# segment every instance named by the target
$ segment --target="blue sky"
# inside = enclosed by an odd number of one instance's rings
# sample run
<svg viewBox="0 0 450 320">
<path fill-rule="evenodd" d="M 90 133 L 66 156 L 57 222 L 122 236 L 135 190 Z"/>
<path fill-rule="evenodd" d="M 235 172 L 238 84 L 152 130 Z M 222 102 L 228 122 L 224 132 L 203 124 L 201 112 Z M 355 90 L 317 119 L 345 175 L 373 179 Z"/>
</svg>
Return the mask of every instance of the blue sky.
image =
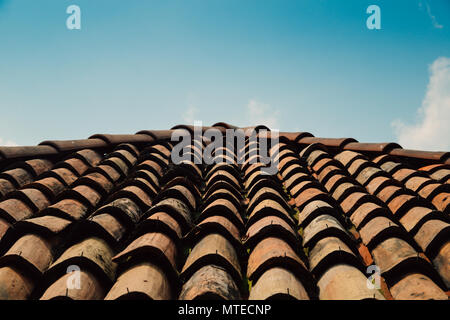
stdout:
<svg viewBox="0 0 450 320">
<path fill-rule="evenodd" d="M 450 0 L 388 0 L 384 1 L 296 0 L 157 0 L 142 1 L 94 0 L 63 1 L 59 0 L 0 0 L 0 144 L 33 145 L 47 139 L 78 139 L 97 133 L 134 133 L 143 129 L 166 129 L 176 124 L 200 120 L 206 125 L 221 121 L 240 125 L 267 124 L 282 131 L 309 131 L 318 137 L 353 137 L 360 141 L 399 141 L 406 147 L 432 149 L 450 149 L 450 58 L 450 24 Z M 81 8 L 81 30 L 67 30 L 66 25 L 66 8 L 73 3 Z M 366 26 L 366 7 L 376 3 L 381 9 L 381 30 L 369 30 Z"/>
</svg>

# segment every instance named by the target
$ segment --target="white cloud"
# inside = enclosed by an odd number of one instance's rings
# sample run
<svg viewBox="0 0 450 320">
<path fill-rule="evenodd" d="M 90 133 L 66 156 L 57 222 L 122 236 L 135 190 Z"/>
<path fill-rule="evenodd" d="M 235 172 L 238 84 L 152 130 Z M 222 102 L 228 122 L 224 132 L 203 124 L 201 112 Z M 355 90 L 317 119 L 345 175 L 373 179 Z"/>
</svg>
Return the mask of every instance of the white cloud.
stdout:
<svg viewBox="0 0 450 320">
<path fill-rule="evenodd" d="M 434 15 L 432 14 L 430 6 L 428 2 L 429 1 L 424 1 L 425 5 L 426 11 L 434 27 L 438 29 L 442 29 L 443 27 L 443 25 L 439 23 Z M 419 7 L 422 7 L 423 5 L 422 1 L 419 2 Z"/>
<path fill-rule="evenodd" d="M 406 124 L 399 120 L 394 121 L 392 124 L 397 134 L 399 144 L 406 148 L 414 149 L 447 151 L 450 150 L 450 58 L 444 57 L 440 57 L 434 61 L 430 68 L 430 78 L 426 94 L 421 107 L 418 111 L 419 122 L 415 124 Z"/>
<path fill-rule="evenodd" d="M 263 103 L 259 102 L 252 98 L 247 105 L 247 119 L 251 125 L 264 125 L 272 129 L 280 129 L 279 122 L 279 111 L 275 108 L 268 104 Z"/>
<path fill-rule="evenodd" d="M 0 138 L 0 146 L 18 146 L 18 143 L 17 145 L 14 141 L 8 140 L 7 140 Z"/>
<path fill-rule="evenodd" d="M 195 118 L 198 111 L 199 111 L 197 107 L 196 108 L 193 104 L 189 104 L 188 108 L 183 115 L 184 124 L 185 123 L 188 125 L 193 125 L 195 120 L 198 120 Z"/>
</svg>

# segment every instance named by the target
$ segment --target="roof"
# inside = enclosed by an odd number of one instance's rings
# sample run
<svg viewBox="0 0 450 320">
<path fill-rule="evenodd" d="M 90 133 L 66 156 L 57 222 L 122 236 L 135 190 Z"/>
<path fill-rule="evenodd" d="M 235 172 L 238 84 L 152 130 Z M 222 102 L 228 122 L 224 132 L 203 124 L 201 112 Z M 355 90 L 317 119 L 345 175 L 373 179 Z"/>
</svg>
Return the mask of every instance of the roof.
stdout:
<svg viewBox="0 0 450 320">
<path fill-rule="evenodd" d="M 307 132 L 279 132 L 279 140 L 271 140 L 269 155 L 277 170 L 275 175 L 266 174 L 260 169 L 268 166 L 257 153 L 265 150 L 262 135 L 256 142 L 247 134 L 243 147 L 229 142 L 213 153 L 214 163 L 205 163 L 204 152 L 213 142 L 204 136 L 199 140 L 189 139 L 183 155 L 190 155 L 190 160 L 174 163 L 172 151 L 177 147 L 171 136 L 176 129 L 190 134 L 196 131 L 192 126 L 180 125 L 168 130 L 145 130 L 126 135 L 97 134 L 83 140 L 61 141 L 44 141 L 37 146 L 0 148 L 0 299 L 71 299 L 80 300 L 121 299 L 256 299 L 279 298 L 310 299 L 448 299 L 450 282 L 450 153 L 407 150 L 395 143 L 361 143 L 351 138 L 318 138 Z M 214 129 L 222 133 L 237 127 L 224 123 L 219 123 L 201 130 Z"/>
</svg>

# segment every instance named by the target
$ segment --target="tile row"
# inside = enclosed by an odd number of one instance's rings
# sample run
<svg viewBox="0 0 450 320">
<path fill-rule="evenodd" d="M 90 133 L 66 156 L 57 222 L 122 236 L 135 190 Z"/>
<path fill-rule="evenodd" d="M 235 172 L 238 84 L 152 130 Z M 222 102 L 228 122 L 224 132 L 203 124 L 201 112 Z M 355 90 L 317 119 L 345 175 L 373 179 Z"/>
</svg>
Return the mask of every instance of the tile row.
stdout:
<svg viewBox="0 0 450 320">
<path fill-rule="evenodd" d="M 107 251 L 101 239 L 86 239 L 87 243 L 79 244 L 73 242 L 90 234 L 100 228 L 94 227 L 79 228 L 85 223 L 85 218 L 93 211 L 96 216 L 102 209 L 94 210 L 106 200 L 115 186 L 124 180 L 137 159 L 138 153 L 137 149 L 131 145 L 119 145 L 116 149 L 101 160 L 99 155 L 91 152 L 83 153 L 88 155 L 92 161 L 81 177 L 77 178 L 70 184 L 70 188 L 63 191 L 56 197 L 53 204 L 44 206 L 32 214 L 13 223 L 0 242 L 2 256 L 0 258 L 0 285 L 3 299 L 23 299 L 41 297 L 43 289 L 50 285 L 49 289 L 52 293 L 52 283 L 64 275 L 69 275 L 67 268 L 84 264 L 92 265 L 92 260 L 86 257 L 95 256 L 97 260 L 105 261 L 102 257 L 103 251 Z M 101 219 L 98 214 L 98 224 L 109 223 L 109 219 Z"/>
<path fill-rule="evenodd" d="M 393 183 L 386 184 L 378 188 L 378 192 L 374 192 L 374 181 L 381 177 L 386 178 L 382 170 L 363 164 L 367 161 L 362 155 L 349 151 L 345 151 L 333 157 L 321 144 L 315 144 L 303 149 L 300 154 L 306 161 L 308 165 L 308 170 L 314 174 L 327 191 L 340 206 L 343 213 L 352 223 L 358 231 L 362 242 L 368 249 L 373 257 L 375 264 L 379 267 L 392 295 L 396 299 L 428 298 L 445 299 L 446 284 L 444 282 L 448 268 L 441 264 L 433 264 L 437 269 L 433 268 L 429 258 L 423 254 L 424 248 L 421 248 L 420 243 L 407 229 L 406 223 L 402 223 L 401 217 L 409 211 L 413 213 L 429 209 L 421 206 L 423 202 L 414 197 L 410 197 L 402 188 L 397 189 L 396 194 L 387 197 L 383 189 L 392 187 Z M 443 217 L 435 211 L 428 210 L 432 217 Z M 438 236 L 436 246 L 442 245 L 442 239 Z"/>
</svg>

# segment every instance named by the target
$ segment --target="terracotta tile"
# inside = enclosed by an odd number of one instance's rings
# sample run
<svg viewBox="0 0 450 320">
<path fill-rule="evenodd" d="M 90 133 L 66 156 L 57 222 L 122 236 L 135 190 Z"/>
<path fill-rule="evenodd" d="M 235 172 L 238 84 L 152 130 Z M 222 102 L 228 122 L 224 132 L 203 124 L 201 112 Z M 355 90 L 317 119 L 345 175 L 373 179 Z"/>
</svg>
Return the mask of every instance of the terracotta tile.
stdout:
<svg viewBox="0 0 450 320">
<path fill-rule="evenodd" d="M 263 273 L 256 283 L 252 287 L 250 293 L 249 300 L 257 300 L 276 299 L 274 298 L 283 299 L 290 298 L 300 300 L 309 300 L 308 294 L 302 284 L 292 272 L 283 268 L 278 267 L 274 267 Z"/>
<path fill-rule="evenodd" d="M 76 155 L 81 159 L 82 159 L 91 166 L 93 167 L 98 165 L 102 158 L 102 156 L 96 151 L 88 149 L 83 149 L 85 150 L 80 150 L 76 152 Z"/>
<path fill-rule="evenodd" d="M 160 183 L 158 177 L 151 172 L 146 170 L 142 170 L 142 169 L 138 171 L 137 170 L 135 177 L 138 178 L 144 179 L 147 183 L 146 184 L 150 186 L 150 187 L 155 193 L 158 189 L 159 191 Z"/>
<path fill-rule="evenodd" d="M 66 186 L 70 186 L 71 184 L 77 180 L 77 176 L 67 168 L 58 168 L 52 170 L 47 174 L 43 173 L 45 174 L 41 177 L 53 177 L 57 179 L 61 182 Z"/>
<path fill-rule="evenodd" d="M 120 263 L 136 260 L 136 262 L 147 261 L 152 261 L 158 264 L 166 270 L 167 268 L 167 273 L 174 273 L 177 268 L 177 249 L 174 241 L 164 233 L 152 232 L 143 235 L 139 237 L 132 242 L 122 251 L 113 258 L 113 261 Z"/>
<path fill-rule="evenodd" d="M 13 194 L 10 194 L 11 197 L 17 198 L 25 201 L 29 207 L 33 209 L 34 213 L 35 212 L 42 210 L 47 207 L 50 203 L 49 199 L 40 191 L 36 189 L 30 188 L 25 188 L 27 189 L 22 189 Z"/>
<path fill-rule="evenodd" d="M 253 224 L 257 221 L 264 217 L 269 216 L 278 216 L 286 222 L 292 227 L 296 224 L 293 219 L 289 214 L 278 202 L 269 199 L 267 200 L 262 200 L 259 204 L 255 206 L 254 210 L 252 212 L 248 212 L 248 218 L 247 227 Z"/>
<path fill-rule="evenodd" d="M 360 154 L 356 152 L 352 151 L 344 151 L 342 152 L 341 152 L 335 156 L 335 159 L 340 162 L 346 167 L 349 167 L 352 163 L 354 161 L 358 159 L 364 159 L 364 157 Z"/>
<path fill-rule="evenodd" d="M 405 193 L 401 187 L 393 185 L 388 185 L 382 189 L 378 192 L 377 197 L 383 201 L 384 203 L 388 203 L 395 197 L 399 195 L 405 195 Z M 403 197 L 399 199 L 404 199 Z"/>
<path fill-rule="evenodd" d="M 118 243 L 126 234 L 126 229 L 124 225 L 117 218 L 112 215 L 106 213 L 104 214 L 95 215 L 86 220 L 87 221 L 83 225 L 83 232 L 88 232 L 92 235 L 97 235 L 98 237 L 111 242 L 112 243 Z M 91 227 L 89 227 L 85 224 L 91 224 Z M 89 228 L 96 228 L 98 230 L 93 230 Z"/>
<path fill-rule="evenodd" d="M 303 237 L 303 247 L 313 248 L 317 242 L 326 237 L 332 236 L 338 238 L 345 243 L 346 243 L 350 248 L 352 244 L 350 234 L 342 226 L 337 219 L 329 215 L 320 215 L 313 220 L 304 228 Z"/>
<path fill-rule="evenodd" d="M 39 300 L 65 299 L 76 300 L 101 300 L 105 295 L 106 289 L 92 272 L 82 269 L 79 274 L 80 280 L 80 288 L 68 288 L 67 284 L 71 281 L 72 274 L 68 273 L 64 275 L 49 286 Z"/>
<path fill-rule="evenodd" d="M 414 235 L 417 233 L 419 227 L 426 221 L 426 217 L 434 216 L 434 211 L 432 209 L 424 207 L 413 207 L 402 216 L 399 221 L 406 230 Z"/>
<path fill-rule="evenodd" d="M 364 186 L 368 184 L 373 179 L 377 177 L 384 176 L 386 176 L 386 173 L 382 170 L 378 168 L 372 167 L 367 167 L 360 171 L 358 175 L 357 174 L 356 179 L 360 184 Z"/>
<path fill-rule="evenodd" d="M 295 163 L 291 165 L 290 165 L 284 170 L 283 171 L 279 170 L 280 173 L 283 178 L 283 179 L 287 179 L 291 177 L 292 175 L 297 173 L 301 173 L 305 174 L 304 170 L 299 164 Z"/>
<path fill-rule="evenodd" d="M 129 225 L 132 226 L 137 223 L 140 219 L 142 215 L 142 211 L 136 203 L 131 200 L 127 198 L 119 198 L 103 206 L 97 210 L 94 214 L 108 213 L 115 216 L 120 220 L 123 221 Z"/>
<path fill-rule="evenodd" d="M 367 160 L 363 158 L 359 158 L 351 162 L 350 166 L 348 166 L 347 170 L 350 174 L 352 176 L 356 178 L 360 172 L 364 169 L 371 167 L 372 167 L 371 163 Z"/>
<path fill-rule="evenodd" d="M 82 203 L 76 200 L 68 199 L 64 199 L 54 204 L 43 210 L 42 215 L 53 215 L 62 218 L 72 220 L 78 220 L 86 216 L 88 212 L 88 207 Z"/>
<path fill-rule="evenodd" d="M 236 283 L 240 283 L 242 276 L 240 263 L 236 251 L 232 245 L 226 238 L 219 234 L 208 234 L 196 244 L 187 258 L 185 263 L 181 271 L 180 277 L 186 280 L 193 276 L 194 273 L 204 266 L 211 264 L 223 267 L 230 275 L 234 279 Z"/>
<path fill-rule="evenodd" d="M 289 178 L 284 180 L 284 184 L 288 190 L 294 190 L 290 192 L 296 193 L 301 187 L 302 187 L 307 184 L 312 182 L 313 180 L 310 176 L 304 173 L 296 173 Z"/>
<path fill-rule="evenodd" d="M 145 160 L 141 162 L 136 166 L 136 171 L 142 170 L 146 170 L 151 172 L 156 176 L 159 178 L 163 175 L 163 167 L 162 167 L 156 162 L 152 160 Z"/>
<path fill-rule="evenodd" d="M 372 254 L 376 263 L 380 267 L 382 274 L 392 269 L 403 261 L 404 261 L 410 258 L 414 258 L 418 257 L 418 253 L 406 241 L 396 238 L 390 238 L 380 243 L 380 244 L 372 250 Z"/>
<path fill-rule="evenodd" d="M 419 192 L 420 195 L 426 198 L 430 195 L 427 191 L 423 192 L 420 191 L 428 185 L 433 184 L 433 180 L 428 178 L 422 177 L 412 177 L 406 181 L 405 186 L 409 189 L 415 192 Z"/>
<path fill-rule="evenodd" d="M 0 257 L 0 265 L 21 265 L 23 269 L 29 270 L 32 275 L 39 276 L 47 270 L 53 260 L 52 246 L 50 242 L 43 238 L 43 237 L 31 234 L 27 234 L 17 240 L 5 254 L 4 256 Z"/>
<path fill-rule="evenodd" d="M 395 197 L 391 200 L 389 201 L 388 206 L 391 211 L 398 217 L 396 218 L 400 218 L 411 208 L 417 206 L 426 206 L 427 204 L 416 197 L 412 195 L 403 194 Z"/>
<path fill-rule="evenodd" d="M 324 157 L 329 158 L 329 156 L 327 152 L 323 150 L 313 150 L 315 148 L 314 146 L 310 146 L 312 149 L 313 151 L 309 153 L 310 150 L 306 149 L 305 149 L 299 154 L 303 157 L 306 157 L 308 165 L 310 166 L 314 166 L 314 164 L 324 158 Z"/>
<path fill-rule="evenodd" d="M 162 189 L 155 200 L 156 201 L 166 198 L 175 198 L 180 200 L 188 206 L 191 211 L 195 211 L 197 207 L 197 201 L 195 197 L 193 192 L 185 186 L 179 184 L 175 185 L 171 185 Z"/>
<path fill-rule="evenodd" d="M 28 188 L 32 188 L 37 189 L 44 193 L 49 199 L 53 199 L 64 191 L 66 188 L 64 184 L 61 181 L 54 177 L 48 177 L 39 180 L 33 183 L 27 185 Z"/>
<path fill-rule="evenodd" d="M 127 198 L 131 200 L 138 205 L 142 212 L 146 211 L 150 208 L 152 204 L 152 200 L 148 193 L 138 186 L 134 185 L 126 186 L 113 194 L 109 199 L 113 200 L 121 198 Z"/>
<path fill-rule="evenodd" d="M 406 168 L 406 166 L 401 163 L 396 162 L 392 161 L 388 161 L 380 165 L 381 169 L 391 174 L 392 174 L 404 168 Z"/>
<path fill-rule="evenodd" d="M 219 215 L 223 216 L 230 220 L 239 230 L 243 229 L 244 222 L 237 208 L 233 204 L 233 203 L 225 199 L 217 199 L 211 203 L 201 212 L 200 219 L 204 219 L 212 216 Z"/>
<path fill-rule="evenodd" d="M 386 161 L 388 161 L 388 159 L 392 157 L 387 154 L 384 154 L 380 155 L 372 159 L 372 163 L 373 162 L 377 164 L 380 165 Z"/>
<path fill-rule="evenodd" d="M 107 143 L 99 139 L 79 139 L 77 140 L 50 140 L 41 142 L 39 146 L 51 146 L 59 152 L 67 152 L 74 151 L 87 148 L 98 148 L 107 147 Z"/>
<path fill-rule="evenodd" d="M 339 264 L 347 264 L 362 270 L 364 269 L 362 261 L 343 241 L 335 237 L 327 237 L 319 240 L 311 250 L 309 254 L 310 270 L 318 279 L 330 268 Z"/>
<path fill-rule="evenodd" d="M 87 205 L 93 208 L 94 207 L 100 202 L 101 198 L 101 194 L 94 189 L 88 186 L 84 185 L 80 185 L 75 187 L 69 191 L 65 193 L 66 197 L 71 197 L 74 199 L 80 200 L 81 201 Z"/>
<path fill-rule="evenodd" d="M 332 202 L 331 197 L 326 193 L 319 189 L 315 188 L 308 188 L 303 191 L 295 197 L 295 201 L 296 205 L 299 209 L 300 210 L 310 202 L 316 200 L 322 200 L 327 201 L 328 199 L 331 203 Z"/>
<path fill-rule="evenodd" d="M 155 264 L 148 262 L 142 262 L 130 268 L 120 275 L 115 283 L 106 296 L 104 300 L 135 299 L 141 299 L 143 298 L 155 300 L 168 300 L 172 298 L 171 287 L 169 280 L 162 268 Z"/>
<path fill-rule="evenodd" d="M 450 241 L 447 241 L 439 250 L 436 256 L 433 260 L 433 264 L 436 269 L 443 280 L 448 289 L 449 287 L 450 289 L 450 270 L 449 266 L 450 256 Z"/>
<path fill-rule="evenodd" d="M 7 231 L 11 226 L 12 225 L 5 220 L 0 218 L 0 242 L 1 240 Z"/>
<path fill-rule="evenodd" d="M 105 196 L 111 192 L 113 188 L 113 183 L 112 183 L 104 176 L 100 173 L 96 172 L 93 172 L 78 179 L 74 185 L 74 186 L 81 185 L 85 185 L 89 186 L 93 188 L 103 196 Z"/>
<path fill-rule="evenodd" d="M 370 253 L 368 248 L 364 244 L 360 243 L 358 247 L 358 251 L 363 260 L 365 265 L 368 266 L 373 265 L 374 262 L 372 257 Z"/>
<path fill-rule="evenodd" d="M 255 223 L 248 227 L 245 237 L 245 245 L 251 249 L 255 247 L 259 242 L 265 238 L 270 237 L 274 237 L 282 239 L 286 241 L 295 250 L 299 247 L 300 243 L 298 238 L 296 234 L 290 225 L 284 220 L 276 216 L 267 216 L 255 222 Z"/>
<path fill-rule="evenodd" d="M 262 275 L 268 270 L 275 267 L 281 267 L 293 272 L 302 283 L 307 291 L 312 291 L 313 286 L 311 276 L 307 271 L 306 266 L 300 258 L 286 242 L 280 239 L 272 237 L 269 237 L 259 242 L 252 252 L 250 253 L 247 270 L 247 277 L 254 282 L 257 283 Z"/>
<path fill-rule="evenodd" d="M 54 235 L 58 234 L 67 228 L 71 223 L 71 221 L 66 219 L 54 216 L 48 215 L 39 217 L 33 218 L 20 221 L 15 224 L 15 229 L 23 232 L 27 232 L 47 234 L 54 234 Z"/>
<path fill-rule="evenodd" d="M 343 220 L 338 211 L 332 206 L 328 203 L 324 201 L 320 200 L 315 200 L 317 201 L 312 201 L 304 207 L 300 213 L 298 218 L 298 222 L 299 226 L 304 227 L 310 223 L 314 219 L 318 216 L 325 214 L 333 216 L 337 219 Z"/>
<path fill-rule="evenodd" d="M 20 146 L 16 147 L 0 147 L 0 155 L 2 159 L 11 159 L 9 160 L 16 159 L 30 157 L 53 156 L 58 154 L 58 150 L 50 146 Z"/>
<path fill-rule="evenodd" d="M 449 191 L 448 186 L 442 184 L 436 183 L 428 183 L 419 190 L 418 189 L 418 194 L 422 197 L 428 200 L 432 200 L 437 195 L 442 192 Z"/>
<path fill-rule="evenodd" d="M 0 268 L 0 300 L 24 300 L 28 299 L 32 292 L 34 288 L 34 284 L 32 280 L 24 274 L 14 268 L 6 266 Z"/>
<path fill-rule="evenodd" d="M 341 184 L 345 182 L 350 182 L 354 183 L 354 180 L 348 176 L 344 174 L 340 173 L 336 173 L 324 184 L 325 188 L 331 193 L 333 193 L 337 187 Z"/>
<path fill-rule="evenodd" d="M 450 213 L 450 193 L 441 193 L 439 194 L 433 198 L 432 203 L 437 209 L 445 213 Z"/>
<path fill-rule="evenodd" d="M 329 138 L 309 137 L 304 137 L 297 142 L 301 144 L 304 143 L 309 144 L 318 143 L 322 144 L 328 147 L 334 147 L 332 148 L 342 149 L 346 145 L 353 142 L 357 142 L 355 139 L 351 138 Z"/>
<path fill-rule="evenodd" d="M 448 153 L 442 152 L 433 152 L 417 150 L 399 149 L 394 149 L 389 152 L 390 155 L 392 155 L 400 157 L 415 158 L 422 159 L 439 161 L 442 159 L 447 159 L 448 157 Z"/>
<path fill-rule="evenodd" d="M 127 143 L 128 145 L 131 143 L 138 144 L 142 144 L 152 142 L 154 139 L 148 135 L 142 134 L 96 134 L 88 138 L 91 139 L 99 139 L 103 140 L 110 145 L 117 145 L 123 143 Z"/>
<path fill-rule="evenodd" d="M 130 168 L 128 164 L 121 158 L 117 157 L 118 156 L 114 156 L 101 161 L 102 164 L 111 166 L 115 169 L 120 173 L 122 178 L 125 178 L 127 175 Z"/>
<path fill-rule="evenodd" d="M 66 276 L 67 267 L 71 265 L 78 265 L 80 269 L 97 273 L 95 278 L 100 279 L 101 275 L 103 281 L 112 282 L 115 278 L 116 264 L 112 262 L 113 251 L 109 245 L 103 240 L 99 238 L 93 237 L 84 240 L 73 245 L 64 251 L 64 252 L 50 267 L 46 275 L 47 278 L 60 277 L 64 275 Z"/>
<path fill-rule="evenodd" d="M 374 218 L 365 224 L 365 226 L 361 228 L 360 232 L 361 238 L 364 244 L 372 251 L 378 244 L 391 237 L 404 238 L 406 236 L 402 229 L 395 223 L 392 220 L 382 216 L 379 216 Z"/>
<path fill-rule="evenodd" d="M 379 176 L 370 180 L 368 184 L 366 186 L 367 191 L 371 194 L 373 195 L 377 195 L 379 191 L 383 189 L 387 186 L 396 184 L 395 181 L 385 176 Z"/>
<path fill-rule="evenodd" d="M 399 300 L 448 300 L 448 298 L 444 292 L 430 279 L 426 276 L 421 274 L 414 273 L 409 275 L 408 275 L 393 286 L 392 286 L 390 290 L 394 299 Z"/>
<path fill-rule="evenodd" d="M 183 286 L 179 298 L 181 300 L 200 300 L 204 299 L 225 300 L 240 300 L 241 296 L 239 289 L 235 282 L 228 272 L 224 268 L 214 265 L 207 265 L 196 271 Z"/>
<path fill-rule="evenodd" d="M 389 216 L 390 212 L 386 209 L 377 204 L 371 202 L 363 203 L 354 210 L 350 217 L 351 222 L 354 224 L 357 229 L 360 229 L 366 225 L 370 221 L 376 217 Z"/>
<path fill-rule="evenodd" d="M 401 148 L 401 146 L 396 143 L 368 143 L 350 142 L 343 147 L 344 150 L 349 150 L 363 152 L 376 153 L 374 154 L 382 153 L 386 153 L 395 148 Z"/>
<path fill-rule="evenodd" d="M 59 163 L 54 167 L 57 168 L 66 168 L 70 170 L 75 174 L 79 176 L 83 175 L 87 170 L 89 167 L 85 162 L 79 159 L 75 158 L 71 158 Z"/>
<path fill-rule="evenodd" d="M 321 170 L 328 166 L 332 164 L 337 167 L 336 162 L 337 164 L 336 160 L 335 160 L 330 157 L 331 158 L 323 158 L 319 161 L 312 167 L 313 171 L 319 174 Z"/>
<path fill-rule="evenodd" d="M 13 191 L 17 188 L 8 180 L 4 179 L 0 179 L 0 199 L 4 196 L 8 194 L 8 193 Z"/>
<path fill-rule="evenodd" d="M 144 235 L 145 233 L 156 232 L 161 232 L 172 238 L 175 242 L 179 242 L 182 238 L 183 234 L 180 226 L 176 219 L 175 219 L 170 215 L 165 212 L 155 212 L 150 216 L 146 219 L 140 223 L 135 231 L 136 236 Z"/>
<path fill-rule="evenodd" d="M 249 212 L 253 211 L 254 207 L 256 207 L 261 201 L 269 199 L 269 200 L 273 200 L 277 202 L 281 205 L 287 210 L 289 210 L 290 209 L 283 196 L 278 191 L 273 188 L 269 187 L 262 187 L 254 194 L 249 202 L 247 207 L 247 211 Z"/>
<path fill-rule="evenodd" d="M 432 260 L 437 253 L 439 248 L 446 242 L 450 239 L 450 223 L 439 220 L 429 220 L 423 224 L 414 237 L 415 241 L 419 244 L 423 251 L 424 251 Z M 450 260 L 449 263 L 450 266 Z"/>
<path fill-rule="evenodd" d="M 211 185 L 215 182 L 217 181 L 224 180 L 232 184 L 235 188 L 239 189 L 240 187 L 239 183 L 235 177 L 231 174 L 228 172 L 223 170 L 219 170 L 212 174 L 208 181 L 207 180 L 206 185 Z M 254 173 L 254 177 L 258 175 L 258 173 Z"/>
<path fill-rule="evenodd" d="M 16 188 L 19 188 L 24 185 L 32 182 L 33 181 L 33 177 L 31 173 L 30 173 L 26 170 L 22 168 L 15 168 L 17 169 L 13 169 L 6 171 L 5 171 L 0 174 L 0 178 L 6 179 L 12 183 Z"/>
<path fill-rule="evenodd" d="M 28 218 L 33 215 L 33 210 L 26 204 L 22 200 L 14 199 L 9 199 L 4 201 L 0 202 L 0 217 L 1 217 L 10 223 Z"/>
<path fill-rule="evenodd" d="M 378 204 L 378 203 L 377 199 L 370 195 L 366 193 L 362 192 L 355 192 L 345 197 L 347 198 L 343 199 L 340 205 L 346 215 L 352 215 L 355 210 L 361 205 L 365 203 L 371 203 Z"/>
<path fill-rule="evenodd" d="M 317 179 L 323 184 L 326 184 L 330 178 L 331 179 L 334 175 L 338 174 L 342 174 L 345 172 L 340 168 L 339 167 L 332 165 L 325 167 L 324 169 L 319 172 L 321 173 L 317 175 Z"/>
<path fill-rule="evenodd" d="M 414 176 L 420 176 L 418 172 L 412 169 L 404 168 L 405 169 L 401 169 L 392 174 L 393 178 L 401 182 L 404 182 Z"/>
<path fill-rule="evenodd" d="M 190 230 L 193 225 L 191 214 L 187 206 L 181 201 L 177 199 L 169 198 L 170 199 L 165 199 L 159 202 L 150 209 L 145 215 L 150 216 L 155 213 L 160 212 L 165 212 L 174 218 L 179 224 L 183 231 L 183 234 L 189 230 Z"/>
<path fill-rule="evenodd" d="M 367 286 L 367 278 L 360 270 L 352 266 L 344 264 L 339 264 L 327 270 L 318 281 L 318 286 L 320 290 L 319 298 L 322 300 L 354 300 L 371 299 L 384 300 L 384 298 L 377 289 L 369 289 Z"/>
<path fill-rule="evenodd" d="M 102 164 L 102 165 L 97 166 L 92 168 L 87 171 L 87 173 L 91 173 L 95 172 L 99 173 L 105 177 L 113 183 L 115 183 L 120 180 L 121 175 L 116 169 L 109 165 Z"/>
<path fill-rule="evenodd" d="M 220 187 L 215 190 L 211 190 L 211 194 L 205 194 L 205 198 L 203 200 L 203 207 L 206 207 L 216 200 L 223 199 L 230 201 L 234 206 L 234 207 L 239 208 L 241 207 L 241 203 L 242 197 L 238 196 L 234 193 L 228 189 L 223 187 Z M 250 203 L 247 204 L 250 206 Z M 254 204 L 253 202 L 252 205 Z"/>
<path fill-rule="evenodd" d="M 312 188 L 317 188 L 315 189 L 321 190 L 322 189 L 322 185 L 316 181 L 312 180 L 308 180 L 300 182 L 295 182 L 295 185 L 291 188 L 290 188 L 285 184 L 286 187 L 289 191 L 292 197 L 294 197 L 294 198 L 303 192 L 304 190 Z"/>
<path fill-rule="evenodd" d="M 350 182 L 343 182 L 336 188 L 334 190 L 332 194 L 333 198 L 337 201 L 340 202 L 344 199 L 349 195 L 356 192 L 363 192 L 365 191 L 361 187 Z"/>
<path fill-rule="evenodd" d="M 450 169 L 446 168 L 448 169 L 441 169 L 437 171 L 436 171 L 430 175 L 432 179 L 439 181 L 444 181 L 450 178 Z"/>
</svg>

